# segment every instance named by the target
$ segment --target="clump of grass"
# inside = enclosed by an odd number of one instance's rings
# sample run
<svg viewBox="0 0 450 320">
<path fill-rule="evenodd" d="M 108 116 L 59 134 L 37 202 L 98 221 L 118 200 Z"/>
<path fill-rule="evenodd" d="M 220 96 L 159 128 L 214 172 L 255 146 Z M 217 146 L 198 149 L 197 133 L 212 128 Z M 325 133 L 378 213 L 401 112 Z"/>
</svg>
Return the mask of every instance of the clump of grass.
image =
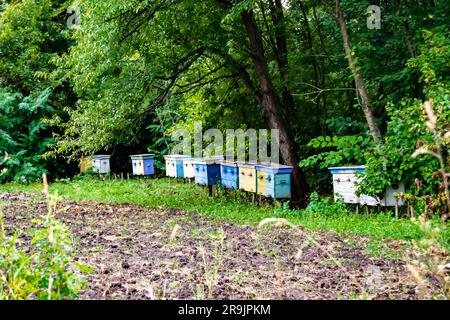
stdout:
<svg viewBox="0 0 450 320">
<path fill-rule="evenodd" d="M 387 245 L 380 241 L 372 240 L 368 242 L 367 246 L 364 251 L 364 253 L 378 259 L 401 259 L 402 255 L 400 251 L 389 248 Z"/>
<path fill-rule="evenodd" d="M 208 258 L 207 254 L 206 249 L 203 245 L 200 245 L 199 250 L 200 255 L 203 269 L 204 273 L 203 278 L 203 284 L 197 286 L 197 295 L 206 290 L 199 290 L 205 287 L 207 288 L 206 293 L 202 296 L 209 299 L 213 299 L 214 288 L 216 287 L 218 279 L 220 266 L 221 266 L 223 258 L 223 250 L 225 238 L 226 238 L 224 230 L 220 229 L 217 233 L 208 235 L 213 239 L 213 246 L 212 255 Z"/>
</svg>

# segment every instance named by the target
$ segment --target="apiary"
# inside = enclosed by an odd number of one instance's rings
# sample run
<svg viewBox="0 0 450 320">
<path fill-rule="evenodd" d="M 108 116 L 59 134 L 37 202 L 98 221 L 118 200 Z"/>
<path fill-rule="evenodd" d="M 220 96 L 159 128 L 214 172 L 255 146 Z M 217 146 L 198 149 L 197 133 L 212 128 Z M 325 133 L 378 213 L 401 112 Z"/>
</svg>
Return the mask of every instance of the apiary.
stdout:
<svg viewBox="0 0 450 320">
<path fill-rule="evenodd" d="M 221 173 L 219 159 L 217 158 L 203 158 L 201 159 L 195 159 L 194 162 L 195 178 L 195 182 L 200 185 L 211 186 L 215 185 L 216 183 L 221 181 Z"/>
<path fill-rule="evenodd" d="M 109 155 L 96 155 L 93 157 L 92 164 L 92 169 L 94 173 L 96 173 L 105 174 L 110 173 L 110 160 L 111 156 Z"/>
<path fill-rule="evenodd" d="M 180 155 L 170 155 L 164 157 L 165 159 L 166 171 L 166 176 L 170 177 L 179 178 L 184 178 L 184 171 L 183 162 L 192 158 L 190 156 Z"/>
<path fill-rule="evenodd" d="M 239 189 L 239 171 L 238 166 L 236 162 L 224 160 L 220 162 L 221 178 L 221 184 L 225 187 L 231 189 Z"/>
<path fill-rule="evenodd" d="M 394 184 L 386 189 L 383 199 L 378 199 L 370 196 L 364 195 L 359 196 L 356 194 L 358 189 L 357 184 L 362 181 L 362 177 L 358 177 L 358 173 L 365 173 L 365 166 L 350 166 L 348 167 L 334 167 L 329 169 L 333 177 L 333 187 L 335 199 L 341 198 L 345 203 L 366 205 L 369 206 L 391 206 L 402 205 L 404 204 L 402 200 L 396 201 L 394 194 L 397 193 L 405 193 L 405 185 L 402 183 Z"/>
<path fill-rule="evenodd" d="M 287 166 L 271 163 L 273 164 L 256 165 L 257 185 L 257 194 L 267 197 L 271 197 L 275 199 L 291 199 L 291 188 L 293 167 Z"/>
<path fill-rule="evenodd" d="M 249 163 L 238 162 L 239 176 L 239 189 L 241 189 L 245 191 L 256 193 L 257 187 L 256 166 L 256 162 L 255 164 Z"/>
<path fill-rule="evenodd" d="M 155 171 L 154 166 L 154 155 L 152 154 L 141 154 L 139 155 L 134 155 L 130 156 L 132 161 L 132 164 L 133 174 L 137 176 L 144 176 L 153 175 Z"/>
</svg>

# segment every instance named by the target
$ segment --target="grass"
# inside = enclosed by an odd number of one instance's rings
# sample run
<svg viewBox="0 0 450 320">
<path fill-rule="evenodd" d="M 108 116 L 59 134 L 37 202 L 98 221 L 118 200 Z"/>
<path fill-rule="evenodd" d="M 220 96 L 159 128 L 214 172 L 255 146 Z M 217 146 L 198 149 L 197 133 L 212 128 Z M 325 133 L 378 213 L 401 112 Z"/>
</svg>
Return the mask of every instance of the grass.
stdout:
<svg viewBox="0 0 450 320">
<path fill-rule="evenodd" d="M 49 189 L 50 193 L 57 193 L 69 200 L 77 201 L 82 200 L 90 200 L 99 202 L 136 204 L 150 207 L 156 209 L 175 208 L 198 213 L 210 219 L 246 225 L 256 225 L 262 220 L 269 217 L 279 217 L 286 218 L 295 225 L 300 225 L 311 230 L 333 230 L 339 233 L 373 237 L 377 239 L 420 240 L 425 236 L 424 232 L 412 221 L 405 219 L 396 220 L 390 213 L 379 213 L 368 215 L 357 215 L 344 205 L 336 205 L 327 200 L 314 200 L 307 210 L 290 210 L 285 207 L 274 207 L 267 204 L 257 206 L 243 200 L 240 194 L 236 197 L 232 194 L 226 195 L 221 191 L 217 197 L 208 197 L 207 192 L 204 188 L 193 184 L 186 184 L 165 178 L 150 180 L 120 180 L 100 179 L 92 177 L 84 177 L 79 179 L 59 181 L 50 185 Z M 41 191 L 41 184 L 20 185 L 16 184 L 5 184 L 0 186 L 0 192 L 26 191 Z M 449 241 L 450 233 L 447 228 L 442 240 L 446 248 L 450 247 Z"/>
<path fill-rule="evenodd" d="M 369 241 L 365 250 L 365 253 L 379 259 L 400 259 L 402 256 L 402 252 L 397 250 L 394 250 L 390 248 L 383 243 L 378 241 Z"/>
</svg>

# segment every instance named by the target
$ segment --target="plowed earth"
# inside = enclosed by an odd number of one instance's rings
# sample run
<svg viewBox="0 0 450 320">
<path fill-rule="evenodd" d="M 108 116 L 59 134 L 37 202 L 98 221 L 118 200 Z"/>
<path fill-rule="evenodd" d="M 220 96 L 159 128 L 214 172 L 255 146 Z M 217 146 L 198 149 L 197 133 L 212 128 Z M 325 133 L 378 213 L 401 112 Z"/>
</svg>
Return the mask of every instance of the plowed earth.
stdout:
<svg viewBox="0 0 450 320">
<path fill-rule="evenodd" d="M 182 299 L 203 298 L 226 299 L 343 299 L 359 297 L 379 299 L 415 299 L 415 285 L 406 270 L 404 261 L 392 259 L 376 259 L 367 254 L 366 249 L 369 239 L 361 237 L 344 237 L 331 232 L 310 232 L 299 227 L 273 226 L 261 229 L 211 221 L 197 214 L 173 209 L 156 211 L 145 207 L 133 205 L 86 202 L 65 202 L 58 204 L 57 218 L 67 225 L 75 241 L 77 260 L 92 266 L 93 272 L 86 276 L 90 283 L 80 294 L 81 299 Z M 32 224 L 32 220 L 47 213 L 47 204 L 40 196 L 22 193 L 2 193 L 0 199 L 3 203 L 6 230 L 10 233 L 14 230 L 25 232 Z M 402 244 L 390 241 L 389 245 L 394 248 Z M 29 239 L 24 234 L 22 238 L 26 244 Z"/>
</svg>

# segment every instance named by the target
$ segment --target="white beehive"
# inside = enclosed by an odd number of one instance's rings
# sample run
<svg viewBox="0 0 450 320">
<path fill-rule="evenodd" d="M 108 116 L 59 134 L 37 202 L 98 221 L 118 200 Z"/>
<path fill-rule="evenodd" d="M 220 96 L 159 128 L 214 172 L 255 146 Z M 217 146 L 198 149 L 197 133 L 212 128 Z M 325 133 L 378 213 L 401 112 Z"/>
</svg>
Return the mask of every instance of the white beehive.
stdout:
<svg viewBox="0 0 450 320">
<path fill-rule="evenodd" d="M 104 174 L 110 173 L 110 160 L 111 156 L 109 155 L 95 155 L 93 158 L 93 163 L 92 161 L 93 167 L 93 172 L 97 173 Z"/>
<path fill-rule="evenodd" d="M 184 160 L 183 162 L 184 178 L 190 178 L 190 179 L 195 177 L 195 170 L 194 163 L 195 161 L 191 159 L 187 160 Z"/>
<path fill-rule="evenodd" d="M 182 155 L 168 155 L 163 158 L 165 158 L 166 170 L 166 176 L 176 178 L 184 178 L 184 169 L 183 162 L 187 160 L 190 160 L 191 158 L 190 156 Z"/>
<path fill-rule="evenodd" d="M 404 201 L 400 199 L 396 200 L 394 194 L 400 194 L 405 193 L 405 187 L 404 183 L 400 183 L 387 188 L 383 199 L 376 199 L 376 198 L 364 195 L 360 195 L 360 205 L 377 206 L 379 205 L 384 207 L 389 206 L 397 206 L 395 205 L 404 206 Z"/>
<path fill-rule="evenodd" d="M 394 194 L 396 193 L 400 194 L 405 192 L 405 185 L 401 183 L 392 186 L 386 189 L 385 194 L 382 200 L 370 196 L 364 195 L 357 196 L 357 189 L 358 191 L 357 183 L 361 182 L 362 178 L 358 176 L 358 173 L 364 173 L 365 169 L 365 166 L 350 166 L 348 167 L 334 167 L 329 169 L 333 176 L 333 187 L 335 200 L 342 199 L 345 203 L 366 205 L 369 206 L 393 206 L 397 205 L 401 206 L 405 203 L 402 200 L 396 201 Z"/>
</svg>

